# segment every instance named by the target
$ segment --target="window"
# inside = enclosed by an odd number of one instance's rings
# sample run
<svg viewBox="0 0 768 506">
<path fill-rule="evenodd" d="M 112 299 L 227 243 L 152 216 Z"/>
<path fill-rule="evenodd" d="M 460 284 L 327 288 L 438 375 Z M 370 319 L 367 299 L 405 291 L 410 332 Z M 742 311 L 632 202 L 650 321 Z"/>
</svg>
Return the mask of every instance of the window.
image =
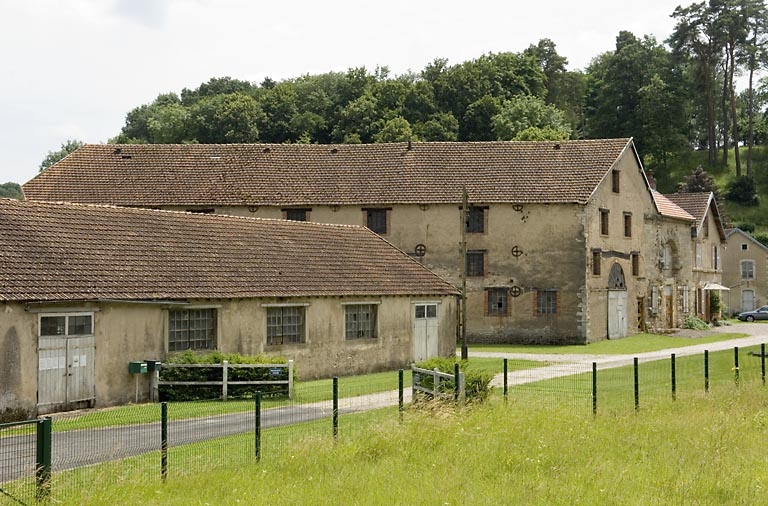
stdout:
<svg viewBox="0 0 768 506">
<path fill-rule="evenodd" d="M 754 261 L 750 260 L 742 260 L 741 263 L 741 275 L 742 279 L 754 279 Z"/>
<path fill-rule="evenodd" d="M 436 318 L 437 314 L 437 304 L 419 304 L 415 306 L 415 319 L 421 319 Z"/>
<path fill-rule="evenodd" d="M 719 250 L 718 246 L 714 245 L 713 244 L 712 251 L 712 268 L 716 270 L 719 270 L 720 266 L 719 259 L 720 261 Z"/>
<path fill-rule="evenodd" d="M 305 306 L 282 306 L 280 307 L 267 307 L 267 345 L 275 345 L 301 343 L 305 342 Z"/>
<path fill-rule="evenodd" d="M 633 252 L 631 255 L 631 268 L 632 276 L 639 276 L 640 274 L 640 257 L 638 252 Z"/>
<path fill-rule="evenodd" d="M 189 349 L 196 350 L 209 350 L 215 348 L 216 336 L 217 310 L 212 308 L 205 309 L 186 309 L 169 311 L 169 334 L 168 345 L 169 351 L 180 351 Z"/>
<path fill-rule="evenodd" d="M 690 291 L 688 286 L 683 286 L 681 289 L 681 294 L 682 312 L 686 314 L 690 312 L 690 306 L 689 302 L 690 296 Z"/>
<path fill-rule="evenodd" d="M 558 292 L 554 290 L 538 290 L 536 297 L 536 315 L 555 314 L 557 313 L 557 306 Z"/>
<path fill-rule="evenodd" d="M 612 190 L 615 194 L 620 192 L 620 171 L 616 170 L 612 170 Z"/>
<path fill-rule="evenodd" d="M 632 237 L 632 214 L 630 213 L 625 213 L 623 214 L 624 222 L 624 237 L 628 238 Z"/>
<path fill-rule="evenodd" d="M 743 251 L 747 251 L 748 249 L 748 244 L 746 243 L 742 243 L 741 246 L 741 250 Z"/>
<path fill-rule="evenodd" d="M 295 221 L 308 221 L 308 216 L 310 209 L 283 209 L 285 219 Z"/>
<path fill-rule="evenodd" d="M 378 234 L 387 234 L 388 230 L 388 209 L 365 209 L 366 217 L 366 226 L 372 231 Z"/>
<path fill-rule="evenodd" d="M 469 233 L 485 233 L 485 220 L 487 208 L 483 207 L 470 206 L 467 213 L 466 232 Z"/>
<path fill-rule="evenodd" d="M 472 276 L 481 277 L 485 275 L 485 260 L 486 252 L 483 250 L 478 250 L 474 251 L 467 251 L 466 258 L 466 276 Z"/>
<path fill-rule="evenodd" d="M 500 316 L 504 316 L 508 314 L 508 290 L 505 288 L 486 288 L 487 306 L 487 315 Z"/>
<path fill-rule="evenodd" d="M 666 270 L 671 268 L 672 264 L 672 249 L 671 244 L 668 243 L 664 245 L 662 260 L 662 268 Z"/>
<path fill-rule="evenodd" d="M 600 212 L 600 231 L 601 235 L 609 235 L 609 210 L 601 209 Z"/>
<path fill-rule="evenodd" d="M 650 309 L 652 315 L 657 315 L 659 310 L 659 290 L 657 286 L 653 286 L 651 294 L 651 302 Z"/>
<path fill-rule="evenodd" d="M 355 304 L 353 305 L 345 305 L 345 337 L 348 340 L 361 339 L 375 339 L 377 336 L 377 305 L 373 304 Z"/>
<path fill-rule="evenodd" d="M 75 313 L 71 314 L 61 314 L 41 315 L 39 322 L 39 336 L 80 336 L 93 335 L 93 315 L 90 313 Z"/>
<path fill-rule="evenodd" d="M 597 249 L 598 250 L 592 250 L 592 274 L 597 276 L 601 274 L 601 250 Z"/>
<path fill-rule="evenodd" d="M 708 238 L 709 236 L 709 222 L 707 218 L 706 217 L 703 223 L 703 233 L 705 238 Z"/>
</svg>

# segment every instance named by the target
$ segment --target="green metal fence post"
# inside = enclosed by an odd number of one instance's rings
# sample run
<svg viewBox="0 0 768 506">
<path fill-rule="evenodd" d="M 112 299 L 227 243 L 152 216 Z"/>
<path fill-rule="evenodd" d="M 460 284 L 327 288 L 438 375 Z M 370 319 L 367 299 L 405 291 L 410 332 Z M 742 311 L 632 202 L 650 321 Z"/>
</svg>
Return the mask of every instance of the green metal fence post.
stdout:
<svg viewBox="0 0 768 506">
<path fill-rule="evenodd" d="M 675 357 L 676 359 L 674 352 L 671 355 L 671 384 L 672 396 L 672 400 L 676 400 L 676 372 Z"/>
<path fill-rule="evenodd" d="M 168 402 L 162 402 L 161 405 L 161 477 L 163 482 L 166 482 L 168 471 Z"/>
<path fill-rule="evenodd" d="M 596 416 L 597 412 L 597 363 L 593 361 L 592 366 L 592 406 L 593 416 Z"/>
<path fill-rule="evenodd" d="M 639 411 L 639 375 L 638 371 L 639 367 L 638 362 L 638 358 L 634 357 L 633 361 L 634 369 L 634 393 L 635 411 Z"/>
<path fill-rule="evenodd" d="M 403 419 L 404 405 L 404 370 L 399 368 L 398 375 L 398 399 L 399 419 L 401 423 Z"/>
<path fill-rule="evenodd" d="M 333 436 L 335 442 L 338 438 L 338 416 L 339 412 L 338 407 L 338 377 L 333 377 L 332 390 L 333 388 L 333 407 L 332 414 Z"/>
<path fill-rule="evenodd" d="M 708 393 L 709 389 L 709 354 L 708 350 L 704 350 L 704 379 L 705 393 Z"/>
<path fill-rule="evenodd" d="M 765 386 L 766 382 L 766 372 L 765 347 L 765 343 L 764 343 L 762 344 L 761 345 L 761 377 L 763 386 Z"/>
<path fill-rule="evenodd" d="M 735 385 L 739 387 L 739 349 L 738 347 L 734 347 L 734 377 Z"/>
<path fill-rule="evenodd" d="M 503 398 L 506 403 L 508 399 L 508 359 L 504 357 L 503 362 Z"/>
<path fill-rule="evenodd" d="M 49 416 L 38 421 L 37 426 L 36 472 L 36 482 L 37 502 L 45 502 L 50 496 L 51 483 L 52 459 L 52 420 Z"/>
<path fill-rule="evenodd" d="M 454 402 L 458 402 L 459 398 L 460 386 L 459 382 L 460 378 L 459 379 L 460 368 L 458 362 L 454 362 Z"/>
<path fill-rule="evenodd" d="M 261 437 L 261 392 L 257 390 L 254 394 L 255 406 L 254 416 L 255 422 L 254 432 L 255 456 L 256 462 L 260 461 Z"/>
</svg>

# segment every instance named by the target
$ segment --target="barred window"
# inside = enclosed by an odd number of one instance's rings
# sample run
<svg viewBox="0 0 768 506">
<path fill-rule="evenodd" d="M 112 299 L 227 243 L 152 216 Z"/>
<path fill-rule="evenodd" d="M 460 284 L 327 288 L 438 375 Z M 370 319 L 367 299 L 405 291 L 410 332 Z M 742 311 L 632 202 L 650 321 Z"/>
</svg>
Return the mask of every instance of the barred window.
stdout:
<svg viewBox="0 0 768 506">
<path fill-rule="evenodd" d="M 345 305 L 345 337 L 347 340 L 360 339 L 372 339 L 377 337 L 377 305 L 373 304 L 358 304 L 354 305 Z"/>
<path fill-rule="evenodd" d="M 305 306 L 288 306 L 286 307 L 267 307 L 267 345 L 275 345 L 301 343 L 305 342 Z"/>
<path fill-rule="evenodd" d="M 285 215 L 285 219 L 293 221 L 308 221 L 308 217 L 309 209 L 285 209 L 284 211 Z"/>
<path fill-rule="evenodd" d="M 557 291 L 553 290 L 539 290 L 537 293 L 536 305 L 537 315 L 552 314 L 557 314 Z"/>
<path fill-rule="evenodd" d="M 466 258 L 466 275 L 480 277 L 485 275 L 485 258 L 486 252 L 482 250 L 477 250 L 475 251 L 467 251 Z"/>
<path fill-rule="evenodd" d="M 600 209 L 600 231 L 601 235 L 609 235 L 609 210 L 605 209 Z"/>
<path fill-rule="evenodd" d="M 215 345 L 217 314 L 217 310 L 213 308 L 193 309 L 169 310 L 169 351 L 180 351 L 189 349 L 196 350 L 209 350 L 214 349 Z"/>
<path fill-rule="evenodd" d="M 378 234 L 387 234 L 387 209 L 366 209 L 366 226 L 372 231 Z"/>
</svg>

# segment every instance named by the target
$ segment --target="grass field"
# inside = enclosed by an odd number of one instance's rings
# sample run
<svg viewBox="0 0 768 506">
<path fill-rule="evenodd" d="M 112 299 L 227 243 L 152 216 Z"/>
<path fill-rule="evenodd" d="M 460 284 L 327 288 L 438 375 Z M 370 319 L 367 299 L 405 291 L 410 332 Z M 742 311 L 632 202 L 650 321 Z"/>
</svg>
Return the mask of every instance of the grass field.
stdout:
<svg viewBox="0 0 768 506">
<path fill-rule="evenodd" d="M 407 408 L 400 423 L 396 407 L 341 417 L 338 441 L 334 444 L 328 419 L 262 431 L 262 461 L 254 462 L 252 433 L 171 449 L 169 479 L 164 485 L 159 479 L 157 454 L 54 475 L 54 499 L 67 504 L 127 504 L 137 501 L 158 504 L 365 504 L 407 504 L 662 505 L 671 504 L 720 505 L 763 504 L 768 480 L 768 452 L 763 445 L 768 424 L 768 389 L 761 380 L 760 359 L 746 354 L 758 348 L 743 348 L 736 385 L 732 351 L 710 353 L 710 391 L 705 394 L 701 356 L 680 357 L 677 362 L 677 395 L 672 400 L 669 360 L 639 364 L 639 406 L 635 410 L 632 366 L 598 372 L 598 411 L 591 414 L 591 375 L 587 374 L 513 387 L 506 402 L 497 391 L 486 404 L 461 408 L 443 405 L 424 409 Z"/>
</svg>

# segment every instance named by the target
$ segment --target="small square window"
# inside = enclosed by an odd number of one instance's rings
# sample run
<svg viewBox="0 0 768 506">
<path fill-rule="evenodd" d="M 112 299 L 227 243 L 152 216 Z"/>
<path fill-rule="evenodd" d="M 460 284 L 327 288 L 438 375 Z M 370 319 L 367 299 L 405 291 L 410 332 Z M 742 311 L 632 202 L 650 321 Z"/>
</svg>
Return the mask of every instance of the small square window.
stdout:
<svg viewBox="0 0 768 506">
<path fill-rule="evenodd" d="M 305 339 L 305 307 L 301 306 L 289 306 L 285 307 L 267 307 L 267 345 L 275 345 L 303 343 Z"/>
<path fill-rule="evenodd" d="M 505 288 L 491 288 L 486 289 L 487 303 L 487 315 L 500 316 L 504 316 L 508 314 L 508 290 Z"/>
<path fill-rule="evenodd" d="M 345 337 L 348 340 L 361 339 L 373 339 L 377 337 L 377 305 L 373 304 L 355 304 L 355 305 L 345 305 Z"/>
<path fill-rule="evenodd" d="M 466 260 L 466 275 L 468 276 L 481 277 L 485 275 L 485 261 L 486 251 L 467 251 Z"/>
<path fill-rule="evenodd" d="M 557 291 L 553 290 L 537 290 L 536 307 L 536 315 L 557 314 Z"/>
<path fill-rule="evenodd" d="M 748 244 L 746 243 L 742 243 L 741 246 L 741 250 L 743 251 L 747 251 L 748 249 Z"/>
</svg>

